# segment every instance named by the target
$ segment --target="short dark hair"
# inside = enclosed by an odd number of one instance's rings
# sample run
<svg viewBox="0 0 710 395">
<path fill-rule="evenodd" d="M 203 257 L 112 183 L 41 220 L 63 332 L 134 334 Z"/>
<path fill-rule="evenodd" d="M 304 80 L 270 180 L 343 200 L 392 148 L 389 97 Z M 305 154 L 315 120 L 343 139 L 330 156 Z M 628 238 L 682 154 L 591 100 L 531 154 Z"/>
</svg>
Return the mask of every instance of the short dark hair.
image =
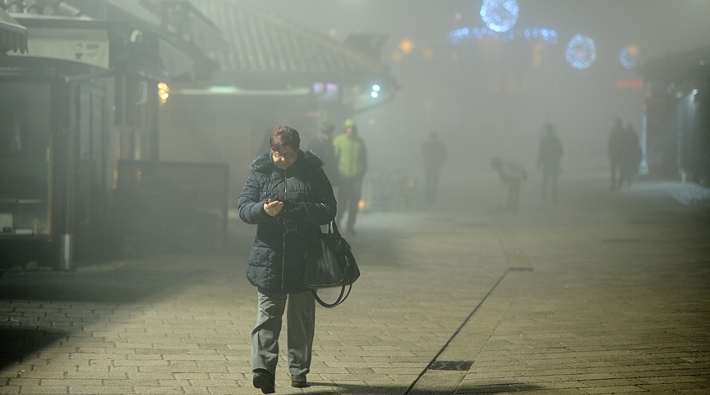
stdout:
<svg viewBox="0 0 710 395">
<path fill-rule="evenodd" d="M 286 146 L 291 146 L 295 151 L 299 150 L 300 146 L 300 137 L 298 131 L 288 126 L 280 126 L 274 129 L 271 133 L 269 143 L 270 141 L 270 147 L 272 150 L 279 151 Z"/>
<path fill-rule="evenodd" d="M 321 132 L 328 135 L 332 135 L 334 133 L 335 129 L 335 125 L 331 124 L 333 123 L 329 123 L 325 125 L 322 127 Z"/>
</svg>

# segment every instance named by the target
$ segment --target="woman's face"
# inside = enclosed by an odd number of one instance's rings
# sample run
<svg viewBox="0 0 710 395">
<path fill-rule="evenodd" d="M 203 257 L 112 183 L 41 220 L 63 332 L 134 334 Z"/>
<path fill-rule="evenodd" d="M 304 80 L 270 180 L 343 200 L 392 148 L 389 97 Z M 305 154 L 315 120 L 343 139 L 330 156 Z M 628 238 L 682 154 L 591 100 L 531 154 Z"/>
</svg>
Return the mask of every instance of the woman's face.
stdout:
<svg viewBox="0 0 710 395">
<path fill-rule="evenodd" d="M 297 159 L 297 152 L 290 146 L 283 146 L 280 151 L 272 150 L 272 158 L 275 164 L 280 168 L 284 170 L 288 169 Z"/>
</svg>

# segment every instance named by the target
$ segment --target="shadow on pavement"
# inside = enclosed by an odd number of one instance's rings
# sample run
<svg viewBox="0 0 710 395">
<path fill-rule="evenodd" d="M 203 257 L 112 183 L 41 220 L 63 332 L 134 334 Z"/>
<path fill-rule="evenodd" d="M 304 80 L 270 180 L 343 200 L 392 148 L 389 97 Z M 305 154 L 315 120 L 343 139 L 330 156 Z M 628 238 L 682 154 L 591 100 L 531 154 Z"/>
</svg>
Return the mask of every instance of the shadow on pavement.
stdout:
<svg viewBox="0 0 710 395">
<path fill-rule="evenodd" d="M 397 253 L 396 249 L 393 245 L 393 239 L 397 236 L 387 229 L 368 229 L 356 235 L 356 236 L 344 234 L 345 238 L 351 246 L 357 261 L 358 265 L 363 266 L 371 265 L 382 266 L 397 266 L 401 265 L 401 258 Z M 387 256 L 386 260 L 380 259 Z"/>
<path fill-rule="evenodd" d="M 60 332 L 50 332 L 33 328 L 19 327 L 13 327 L 9 328 L 0 328 L 0 370 L 16 362 L 21 362 L 24 357 L 37 353 L 46 347 L 66 337 L 66 333 Z"/>
<path fill-rule="evenodd" d="M 193 269 L 151 267 L 144 262 L 134 264 L 100 269 L 63 272 L 51 271 L 39 271 L 7 273 L 0 279 L 0 301 L 23 301 L 27 303 L 13 303 L 13 307 L 7 307 L 0 310 L 0 369 L 34 355 L 75 331 L 80 331 L 94 323 L 103 321 L 120 305 L 150 302 L 174 293 L 188 286 L 201 282 L 209 274 Z M 68 327 L 58 327 L 56 331 L 41 329 L 55 326 L 57 322 Z"/>
<path fill-rule="evenodd" d="M 9 273 L 0 279 L 0 300 L 63 301 L 127 304 L 143 301 L 147 298 L 166 293 L 200 281 L 205 277 L 205 273 L 196 270 L 167 272 L 163 271 L 140 270 L 134 271 L 109 270 L 94 272 L 90 271 L 60 272 L 52 271 Z"/>
</svg>

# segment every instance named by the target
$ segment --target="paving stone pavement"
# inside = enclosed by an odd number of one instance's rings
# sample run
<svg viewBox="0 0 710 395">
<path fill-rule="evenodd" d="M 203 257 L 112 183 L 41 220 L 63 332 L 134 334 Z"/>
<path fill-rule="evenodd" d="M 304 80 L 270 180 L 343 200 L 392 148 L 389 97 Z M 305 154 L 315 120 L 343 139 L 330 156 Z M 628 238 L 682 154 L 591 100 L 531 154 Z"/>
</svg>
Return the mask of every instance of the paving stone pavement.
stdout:
<svg viewBox="0 0 710 395">
<path fill-rule="evenodd" d="M 500 213 L 495 210 L 493 179 L 471 179 L 481 187 L 444 196 L 436 209 L 364 213 L 358 220 L 358 234 L 350 239 L 362 273 L 348 301 L 335 309 L 318 308 L 310 388 L 290 388 L 283 351 L 276 379 L 276 391 L 281 394 L 560 394 L 709 394 L 710 390 L 710 213 L 702 206 L 683 206 L 671 197 L 675 183 L 642 182 L 613 193 L 606 191 L 605 172 L 585 172 L 562 179 L 560 203 L 553 207 L 541 206 L 535 178 L 524 187 L 524 201 L 519 213 Z M 39 270 L 8 273 L 0 279 L 0 394 L 259 394 L 251 385 L 249 335 L 256 316 L 256 290 L 244 278 L 246 254 L 255 228 L 233 221 L 234 252 L 223 256 L 163 255 L 85 266 L 66 272 Z"/>
</svg>

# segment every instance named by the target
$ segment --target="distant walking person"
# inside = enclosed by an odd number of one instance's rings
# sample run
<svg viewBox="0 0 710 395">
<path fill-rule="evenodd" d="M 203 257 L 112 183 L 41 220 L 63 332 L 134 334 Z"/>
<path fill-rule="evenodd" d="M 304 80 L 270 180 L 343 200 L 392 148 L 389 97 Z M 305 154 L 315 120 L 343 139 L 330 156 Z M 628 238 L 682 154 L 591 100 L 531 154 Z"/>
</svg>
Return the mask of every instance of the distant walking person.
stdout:
<svg viewBox="0 0 710 395">
<path fill-rule="evenodd" d="M 344 125 L 344 133 L 336 137 L 333 141 L 333 145 L 335 149 L 335 154 L 338 159 L 339 182 L 338 195 L 338 204 L 342 209 L 338 211 L 337 218 L 338 223 L 342 218 L 346 210 L 348 213 L 348 218 L 346 226 L 346 231 L 351 234 L 355 234 L 354 226 L 359 208 L 359 203 L 362 192 L 362 187 L 364 176 L 367 170 L 367 153 L 365 144 L 363 139 L 357 135 L 357 127 L 353 119 L 347 119 Z"/>
<path fill-rule="evenodd" d="M 631 185 L 633 180 L 638 173 L 639 166 L 642 158 L 642 152 L 638 136 L 635 129 L 631 123 L 628 123 L 626 128 L 623 131 L 623 148 L 624 154 L 621 160 L 621 168 L 619 184 L 626 182 L 627 186 Z"/>
<path fill-rule="evenodd" d="M 610 189 L 614 190 L 620 186 L 621 182 L 621 174 L 625 153 L 624 140 L 624 130 L 621 118 L 617 117 L 614 125 L 610 133 L 608 141 L 608 152 L 611 169 L 611 185 Z"/>
<path fill-rule="evenodd" d="M 323 127 L 320 131 L 319 137 L 311 141 L 308 147 L 308 149 L 317 155 L 323 162 L 323 168 L 331 183 L 334 187 L 337 186 L 339 177 L 337 165 L 338 165 L 332 137 L 336 127 L 330 123 Z"/>
<path fill-rule="evenodd" d="M 279 340 L 284 312 L 286 311 L 288 334 L 288 366 L 292 387 L 308 387 L 306 376 L 310 371 L 315 325 L 315 300 L 313 294 L 303 283 L 306 247 L 315 235 L 320 232 L 320 225 L 329 223 L 335 216 L 337 208 L 331 185 L 321 166 L 322 162 L 316 155 L 299 149 L 300 139 L 298 132 L 287 126 L 281 126 L 273 130 L 270 139 L 270 150 L 254 160 L 250 173 L 238 199 L 238 215 L 245 223 L 257 225 L 256 235 L 248 259 L 247 278 L 257 289 L 257 320 L 251 334 L 251 361 L 254 386 L 266 394 L 275 392 L 274 381 L 279 354 Z"/>
<path fill-rule="evenodd" d="M 498 200 L 498 208 L 510 211 L 517 211 L 519 202 L 521 185 L 527 178 L 527 173 L 524 167 L 519 163 L 515 161 L 504 161 L 497 157 L 491 160 L 491 165 L 497 173 L 502 184 L 502 188 Z M 507 192 L 506 203 L 504 206 L 501 199 Z"/>
<path fill-rule="evenodd" d="M 422 144 L 421 149 L 422 158 L 425 172 L 424 189 L 424 201 L 426 205 L 431 205 L 435 203 L 438 189 L 439 179 L 441 168 L 447 157 L 447 149 L 443 142 L 438 137 L 438 133 L 431 131 L 429 139 Z"/>
<path fill-rule="evenodd" d="M 560 162 L 563 155 L 563 147 L 559 138 L 555 133 L 554 125 L 548 124 L 546 127 L 546 132 L 540 142 L 536 164 L 538 169 L 542 171 L 542 201 L 545 205 L 548 201 L 548 194 L 551 198 L 551 203 L 555 204 L 557 202 L 558 188 L 558 181 L 560 170 Z"/>
</svg>

